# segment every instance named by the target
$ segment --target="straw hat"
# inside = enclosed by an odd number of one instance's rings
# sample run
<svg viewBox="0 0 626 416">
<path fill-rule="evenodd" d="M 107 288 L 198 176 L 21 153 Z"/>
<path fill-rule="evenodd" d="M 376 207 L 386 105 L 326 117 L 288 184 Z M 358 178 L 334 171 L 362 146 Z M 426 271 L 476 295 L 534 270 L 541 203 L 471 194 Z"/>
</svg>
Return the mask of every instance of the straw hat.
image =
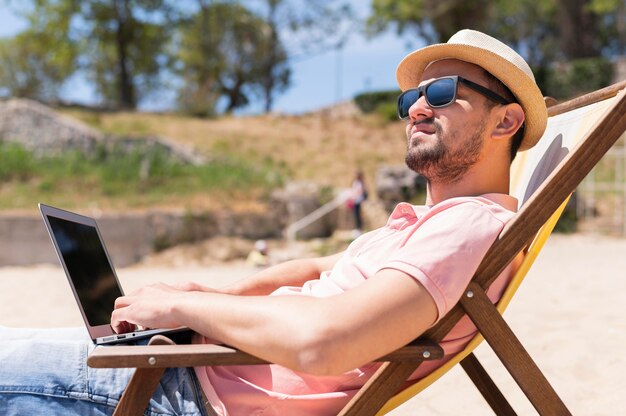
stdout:
<svg viewBox="0 0 626 416">
<path fill-rule="evenodd" d="M 466 29 L 458 32 L 450 38 L 447 43 L 431 45 L 415 51 L 405 57 L 400 63 L 396 72 L 397 81 L 402 91 L 417 86 L 425 69 L 430 63 L 444 59 L 457 59 L 480 66 L 497 78 L 507 86 L 515 96 L 525 113 L 525 132 L 519 151 L 526 150 L 535 145 L 544 132 L 547 122 L 547 111 L 542 94 L 537 85 L 533 73 L 525 60 L 510 47 L 490 36 L 477 31 Z"/>
</svg>

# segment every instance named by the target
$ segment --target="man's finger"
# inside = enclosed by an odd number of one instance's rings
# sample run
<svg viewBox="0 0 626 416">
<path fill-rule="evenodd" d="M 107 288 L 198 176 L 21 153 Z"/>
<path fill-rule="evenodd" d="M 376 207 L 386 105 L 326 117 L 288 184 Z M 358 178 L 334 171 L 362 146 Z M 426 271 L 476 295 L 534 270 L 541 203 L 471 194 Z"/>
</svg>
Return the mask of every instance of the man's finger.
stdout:
<svg viewBox="0 0 626 416">
<path fill-rule="evenodd" d="M 117 298 L 114 303 L 114 309 L 117 309 L 130 305 L 131 301 L 131 296 L 123 296 Z"/>
<path fill-rule="evenodd" d="M 124 313 L 122 309 L 117 309 L 113 311 L 111 318 L 111 325 L 113 329 L 116 333 L 124 333 L 133 331 L 134 325 L 123 318 Z"/>
</svg>

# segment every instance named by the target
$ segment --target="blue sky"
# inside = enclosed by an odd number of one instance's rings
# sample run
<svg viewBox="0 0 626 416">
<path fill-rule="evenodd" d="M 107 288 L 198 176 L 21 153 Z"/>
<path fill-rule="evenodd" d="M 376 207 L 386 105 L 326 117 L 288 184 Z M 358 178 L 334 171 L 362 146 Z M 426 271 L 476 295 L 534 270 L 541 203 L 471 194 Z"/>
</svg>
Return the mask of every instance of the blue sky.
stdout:
<svg viewBox="0 0 626 416">
<path fill-rule="evenodd" d="M 395 69 L 398 63 L 412 48 L 407 48 L 407 38 L 398 38 L 394 33 L 387 33 L 370 40 L 365 39 L 361 33 L 353 33 L 341 51 L 334 50 L 292 63 L 292 86 L 275 100 L 274 111 L 286 113 L 300 113 L 316 109 L 349 99 L 358 93 L 365 91 L 396 88 L 395 79 Z M 88 103 L 94 102 L 94 95 L 88 83 L 80 77 L 73 77 L 62 91 L 64 99 Z M 12 36 L 26 27 L 26 23 L 3 6 L 0 10 L 0 37 Z M 163 103 L 171 102 L 172 92 L 164 91 L 161 95 L 143 104 L 143 108 L 156 110 L 163 109 Z M 359 0 L 351 0 L 356 13 L 360 16 L 367 16 L 369 7 L 369 1 Z M 248 107 L 247 112 L 260 111 L 261 105 Z M 412 42 L 414 47 L 422 46 L 417 42 Z"/>
</svg>

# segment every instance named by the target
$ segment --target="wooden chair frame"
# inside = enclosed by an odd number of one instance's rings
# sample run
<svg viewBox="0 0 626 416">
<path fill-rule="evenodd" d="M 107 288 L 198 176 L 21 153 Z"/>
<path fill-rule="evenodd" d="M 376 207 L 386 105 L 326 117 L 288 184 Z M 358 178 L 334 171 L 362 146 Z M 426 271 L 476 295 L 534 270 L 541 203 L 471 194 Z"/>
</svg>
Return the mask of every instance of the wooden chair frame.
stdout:
<svg viewBox="0 0 626 416">
<path fill-rule="evenodd" d="M 379 369 L 344 408 L 340 416 L 360 416 L 375 415 L 395 393 L 401 390 L 407 379 L 423 361 L 442 358 L 443 352 L 438 344 L 462 317 L 467 314 L 540 415 L 571 415 L 569 411 L 487 296 L 485 291 L 514 258 L 526 248 L 541 228 L 559 208 L 602 157 L 626 130 L 626 94 L 622 93 L 610 106 L 606 113 L 583 137 L 503 230 L 487 253 L 460 301 L 438 324 L 413 343 L 378 360 L 383 362 Z M 95 349 L 87 360 L 90 367 L 137 367 L 114 415 L 142 415 L 145 408 L 165 368 L 170 367 L 265 364 L 266 362 L 243 352 L 217 345 L 156 345 L 170 342 L 159 336 L 147 346 L 121 346 Z M 497 415 L 508 415 L 516 414 L 473 354 L 469 354 L 460 364 Z M 549 108 L 549 115 L 554 116 L 614 96 L 626 87 L 626 81 Z"/>
</svg>

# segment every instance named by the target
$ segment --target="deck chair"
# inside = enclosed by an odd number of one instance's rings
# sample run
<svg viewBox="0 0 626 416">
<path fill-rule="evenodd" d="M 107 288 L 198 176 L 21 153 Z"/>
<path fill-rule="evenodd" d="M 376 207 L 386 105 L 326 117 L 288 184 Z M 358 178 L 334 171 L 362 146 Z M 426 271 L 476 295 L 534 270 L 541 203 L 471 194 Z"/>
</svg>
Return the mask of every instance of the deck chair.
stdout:
<svg viewBox="0 0 626 416">
<path fill-rule="evenodd" d="M 501 315 L 545 242 L 573 191 L 626 129 L 626 81 L 549 108 L 548 130 L 534 148 L 519 155 L 512 167 L 512 191 L 521 203 L 521 209 L 505 227 L 486 255 L 458 304 L 436 325 L 412 343 L 378 360 L 383 363 L 375 374 L 340 412 L 341 416 L 385 414 L 424 389 L 459 362 L 492 409 L 497 415 L 516 415 L 514 411 L 472 352 L 484 338 L 540 415 L 567 415 L 571 414 L 504 320 Z M 225 346 L 213 345 L 173 345 L 166 337 L 155 337 L 148 346 L 97 347 L 88 358 L 88 365 L 97 368 L 137 368 L 116 410 L 115 415 L 141 415 L 165 368 L 214 365 L 250 365 L 267 363 L 258 358 Z M 442 359 L 444 353 L 438 344 L 464 315 L 468 315 L 478 329 L 478 334 L 463 350 L 432 373 L 407 387 L 406 379 L 425 361 Z M 487 288 L 510 263 L 519 260 L 516 273 L 498 304 L 494 306 L 485 293 Z"/>
</svg>

